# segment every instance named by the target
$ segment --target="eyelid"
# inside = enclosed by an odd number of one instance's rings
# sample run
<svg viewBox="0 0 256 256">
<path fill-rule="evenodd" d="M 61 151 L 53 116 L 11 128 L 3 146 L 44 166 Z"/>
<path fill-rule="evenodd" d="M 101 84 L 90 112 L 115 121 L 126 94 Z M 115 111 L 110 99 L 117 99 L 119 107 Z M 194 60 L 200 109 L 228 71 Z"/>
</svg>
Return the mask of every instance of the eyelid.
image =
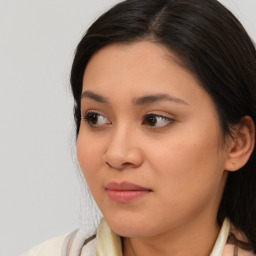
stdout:
<svg viewBox="0 0 256 256">
<path fill-rule="evenodd" d="M 111 123 L 107 117 L 103 114 L 99 113 L 100 111 L 93 110 L 89 110 L 85 112 L 85 115 L 81 115 L 81 119 L 85 120 L 88 126 L 92 127 L 93 128 L 101 128 L 106 126 L 107 125 L 111 124 Z M 101 124 L 93 124 L 89 119 L 89 115 L 91 114 L 95 114 L 97 117 L 97 122 L 100 120 L 98 119 L 100 116 L 104 118 L 106 120 L 107 120 L 105 123 Z"/>
<path fill-rule="evenodd" d="M 150 128 L 151 129 L 163 129 L 176 122 L 176 119 L 172 117 L 167 117 L 169 116 L 162 114 L 154 113 L 150 112 L 152 113 L 148 113 L 144 116 L 143 121 L 143 125 L 144 125 Z M 160 125 L 150 125 L 150 124 L 145 122 L 146 118 L 150 116 L 157 118 L 161 118 L 163 120 L 160 120 L 166 124 Z M 156 122 L 155 124 L 157 124 Z"/>
<path fill-rule="evenodd" d="M 81 118 L 83 119 L 85 118 L 87 114 L 92 113 L 93 113 L 104 116 L 105 118 L 109 120 L 109 119 L 106 114 L 105 115 L 102 111 L 95 109 L 90 109 L 82 111 L 81 112 Z"/>
<path fill-rule="evenodd" d="M 177 117 L 175 115 L 168 113 L 164 112 L 163 114 L 162 110 L 159 114 L 159 111 L 150 111 L 152 112 L 148 112 L 144 117 L 146 117 L 148 115 L 153 115 L 159 117 L 160 117 L 171 120 L 176 120 Z"/>
<path fill-rule="evenodd" d="M 149 112 L 144 116 L 152 114 L 153 115 L 166 118 L 169 119 L 174 119 L 176 118 L 175 115 L 165 112 L 161 111 L 151 111 Z"/>
</svg>

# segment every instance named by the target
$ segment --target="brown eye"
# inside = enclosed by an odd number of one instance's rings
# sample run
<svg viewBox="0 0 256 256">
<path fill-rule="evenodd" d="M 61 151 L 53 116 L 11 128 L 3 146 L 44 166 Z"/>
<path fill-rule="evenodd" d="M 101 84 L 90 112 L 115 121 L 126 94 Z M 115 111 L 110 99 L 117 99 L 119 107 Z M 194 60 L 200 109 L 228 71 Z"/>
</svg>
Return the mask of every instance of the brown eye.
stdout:
<svg viewBox="0 0 256 256">
<path fill-rule="evenodd" d="M 86 116 L 86 120 L 90 123 L 95 125 L 96 124 L 97 124 L 98 119 L 98 115 L 99 114 L 95 113 L 91 112 L 93 113 L 88 113 Z"/>
<path fill-rule="evenodd" d="M 155 126 L 156 122 L 157 124 L 157 119 L 155 115 L 151 114 L 147 114 L 149 115 L 146 115 L 145 119 L 145 123 L 151 126 Z"/>
<path fill-rule="evenodd" d="M 111 123 L 110 122 L 105 116 L 104 116 L 98 113 L 94 112 L 88 112 L 83 118 L 88 124 L 89 125 L 93 127 L 98 127 L 103 126 Z"/>
<path fill-rule="evenodd" d="M 164 127 L 174 122 L 174 120 L 170 118 L 164 116 L 153 114 L 147 114 L 144 119 L 143 122 L 144 125 L 146 125 L 154 127 Z"/>
</svg>

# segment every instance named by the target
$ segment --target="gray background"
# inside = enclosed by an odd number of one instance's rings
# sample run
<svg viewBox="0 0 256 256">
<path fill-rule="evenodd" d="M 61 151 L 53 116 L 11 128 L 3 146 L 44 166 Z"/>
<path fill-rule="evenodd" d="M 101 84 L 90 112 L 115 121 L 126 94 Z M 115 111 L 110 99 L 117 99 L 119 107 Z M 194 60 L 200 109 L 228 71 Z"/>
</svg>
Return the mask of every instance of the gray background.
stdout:
<svg viewBox="0 0 256 256">
<path fill-rule="evenodd" d="M 1 88 L 0 99 L 0 164 L 1 168 L 0 187 L 0 256 L 12 256 L 19 255 L 34 245 L 56 235 L 64 234 L 76 228 L 82 224 L 92 223 L 92 218 L 87 209 L 91 208 L 88 199 L 84 201 L 83 184 L 79 180 L 74 151 L 74 127 L 72 117 L 72 100 L 69 87 L 69 72 L 75 47 L 84 32 L 91 22 L 110 6 L 119 1 L 109 0 L 97 0 L 93 1 L 83 0 L 72 1 L 68 0 L 0 0 L 0 84 Z M 256 40 L 256 0 L 222 0 L 221 2 L 231 9 L 245 26 L 251 36 Z"/>
</svg>

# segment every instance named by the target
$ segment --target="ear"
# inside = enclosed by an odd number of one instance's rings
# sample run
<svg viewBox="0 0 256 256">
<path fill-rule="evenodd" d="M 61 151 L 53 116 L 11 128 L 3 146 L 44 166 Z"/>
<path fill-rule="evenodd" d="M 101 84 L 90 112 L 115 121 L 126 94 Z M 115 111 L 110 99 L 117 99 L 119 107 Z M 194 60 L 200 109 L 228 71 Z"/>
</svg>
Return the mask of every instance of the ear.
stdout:
<svg viewBox="0 0 256 256">
<path fill-rule="evenodd" d="M 234 138 L 230 138 L 231 141 L 230 141 L 228 149 L 228 155 L 225 164 L 225 170 L 233 172 L 238 170 L 244 166 L 246 164 L 250 157 L 253 151 L 255 143 L 255 128 L 254 123 L 251 117 L 249 116 L 244 116 L 240 121 L 235 127 Z"/>
</svg>

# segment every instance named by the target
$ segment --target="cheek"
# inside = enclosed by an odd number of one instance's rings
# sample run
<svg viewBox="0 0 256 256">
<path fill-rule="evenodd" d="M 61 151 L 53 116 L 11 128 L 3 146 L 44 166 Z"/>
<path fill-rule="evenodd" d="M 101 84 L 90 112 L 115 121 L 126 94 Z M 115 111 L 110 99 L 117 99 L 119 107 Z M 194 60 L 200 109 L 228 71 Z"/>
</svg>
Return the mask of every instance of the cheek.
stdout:
<svg viewBox="0 0 256 256">
<path fill-rule="evenodd" d="M 191 143 L 179 141 L 172 141 L 167 148 L 162 146 L 162 150 L 157 152 L 151 152 L 154 157 L 155 161 L 151 160 L 150 166 L 154 172 L 154 185 L 158 199 L 155 206 L 155 209 L 162 209 L 165 205 L 166 213 L 166 219 L 170 211 L 177 224 L 199 215 L 208 205 L 214 213 L 217 208 L 223 189 L 223 180 L 222 161 L 217 152 L 216 142 L 210 140 L 196 141 L 190 141 Z M 162 213 L 159 210 L 156 214 L 160 219 Z"/>
<path fill-rule="evenodd" d="M 80 167 L 86 180 L 87 180 L 88 185 L 90 186 L 90 181 L 97 175 L 99 170 L 102 163 L 102 158 L 103 160 L 102 154 L 103 148 L 102 150 L 102 145 L 101 141 L 96 140 L 92 137 L 88 136 L 84 136 L 86 135 L 81 129 L 77 140 L 77 155 Z"/>
<path fill-rule="evenodd" d="M 155 157 L 148 157 L 151 166 L 155 173 L 156 179 L 162 184 L 162 188 L 167 193 L 170 188 L 175 192 L 180 193 L 197 193 L 199 187 L 203 190 L 212 189 L 217 186 L 222 176 L 224 164 L 224 159 L 221 153 L 220 144 L 217 133 L 212 129 L 211 137 L 208 130 L 207 134 L 203 129 L 195 129 L 191 126 L 188 133 L 180 129 L 177 132 L 173 130 L 173 134 L 166 139 L 155 143 L 155 148 L 159 149 L 154 151 L 151 147 L 147 154 Z"/>
<path fill-rule="evenodd" d="M 163 173 L 168 170 L 180 170 L 182 176 L 184 172 L 189 173 L 190 170 L 196 173 L 200 169 L 213 164 L 217 162 L 216 156 L 218 155 L 218 147 L 216 142 L 208 139 L 201 138 L 197 140 L 188 136 L 180 138 L 177 136 L 173 139 L 168 139 L 164 141 L 160 141 L 155 144 L 155 148 L 158 150 L 152 149 L 152 148 L 148 150 L 148 154 L 154 157 L 148 158 L 154 166 L 156 170 L 160 169 Z"/>
</svg>

